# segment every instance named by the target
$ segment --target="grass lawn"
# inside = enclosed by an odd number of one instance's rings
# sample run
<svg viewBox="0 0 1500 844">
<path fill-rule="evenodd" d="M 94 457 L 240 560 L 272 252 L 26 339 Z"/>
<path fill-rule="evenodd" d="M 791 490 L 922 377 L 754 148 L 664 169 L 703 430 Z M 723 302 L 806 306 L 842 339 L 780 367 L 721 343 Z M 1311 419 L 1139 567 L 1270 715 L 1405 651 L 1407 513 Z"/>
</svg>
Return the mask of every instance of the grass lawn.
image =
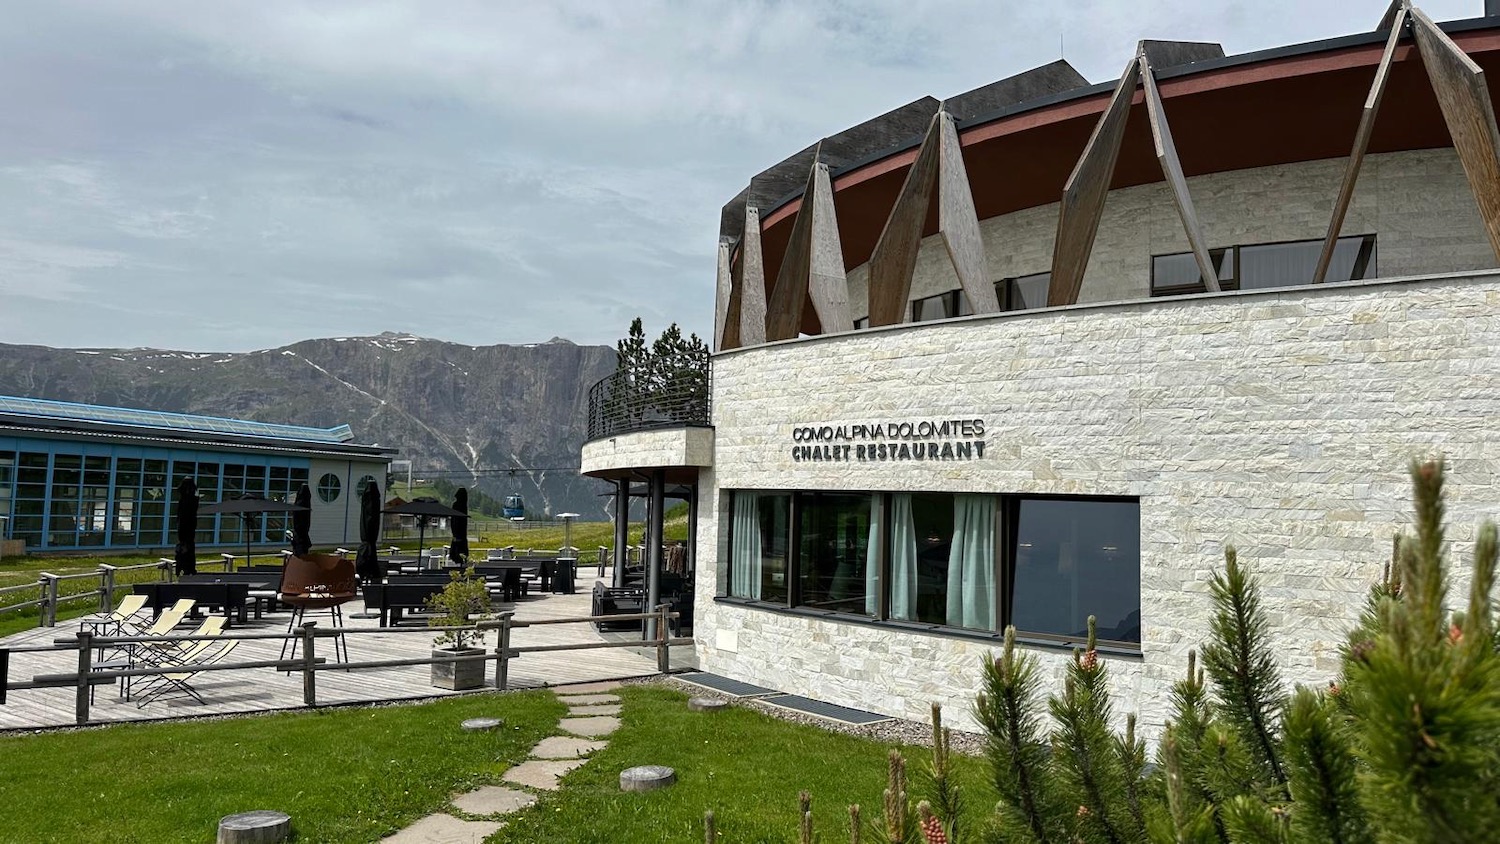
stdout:
<svg viewBox="0 0 1500 844">
<path fill-rule="evenodd" d="M 720 713 L 687 712 L 684 694 L 661 687 L 638 686 L 621 689 L 624 725 L 612 736 L 608 747 L 565 778 L 562 790 L 512 818 L 489 842 L 701 842 L 703 812 L 714 810 L 717 830 L 725 842 L 785 842 L 797 840 L 799 791 L 812 794 L 815 829 L 823 842 L 848 841 L 848 805 L 858 803 L 867 822 L 880 820 L 889 745 L 790 723 L 737 706 Z M 996 801 L 983 760 L 954 756 L 955 775 L 964 791 L 971 831 Z M 674 768 L 679 782 L 667 789 L 645 793 L 620 793 L 617 777 L 623 768 L 656 763 Z M 922 796 L 918 773 L 930 758 L 930 749 L 914 747 L 906 749 L 909 789 L 915 798 Z M 879 840 L 867 832 L 863 840 Z"/>
<path fill-rule="evenodd" d="M 542 737 L 554 733 L 564 709 L 549 692 L 467 696 L 424 704 L 143 725 L 0 738 L 0 842 L 167 842 L 212 840 L 219 816 L 255 808 L 275 808 L 292 814 L 297 842 L 372 842 L 446 805 L 453 794 L 495 781 Z M 789 723 L 742 708 L 712 714 L 686 711 L 686 695 L 663 687 L 637 686 L 621 688 L 624 723 L 601 752 L 565 778 L 562 789 L 512 817 L 488 842 L 702 842 L 702 813 L 712 808 L 724 842 L 783 842 L 796 840 L 798 791 L 809 790 L 820 841 L 848 841 L 848 804 L 859 803 L 868 823 L 880 820 L 888 745 Z M 971 838 L 995 801 L 983 760 L 955 756 L 955 777 L 963 789 Z M 619 792 L 618 775 L 625 767 L 660 763 L 677 769 L 677 785 L 645 794 Z M 495 733 L 465 734 L 456 726 L 464 717 L 503 716 L 508 728 Z M 924 747 L 907 751 L 912 799 L 923 796 L 919 773 L 930 754 Z"/>
<path fill-rule="evenodd" d="M 495 780 L 543 737 L 553 732 L 565 708 L 546 692 L 460 697 L 422 705 L 346 709 L 193 722 L 119 726 L 74 732 L 0 738 L 0 842 L 201 842 L 214 840 L 220 816 L 264 807 L 289 813 L 301 842 L 372 842 L 443 806 L 454 792 Z M 502 716 L 507 728 L 487 733 L 465 733 L 457 726 L 464 718 Z"/>
</svg>

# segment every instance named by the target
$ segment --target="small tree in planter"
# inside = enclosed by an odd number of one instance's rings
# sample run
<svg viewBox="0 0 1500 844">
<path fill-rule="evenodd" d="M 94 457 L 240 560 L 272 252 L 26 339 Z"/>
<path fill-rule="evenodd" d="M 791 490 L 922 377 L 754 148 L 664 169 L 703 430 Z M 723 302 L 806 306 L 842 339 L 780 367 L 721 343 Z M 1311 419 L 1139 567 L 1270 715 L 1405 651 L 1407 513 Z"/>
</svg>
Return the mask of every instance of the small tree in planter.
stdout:
<svg viewBox="0 0 1500 844">
<path fill-rule="evenodd" d="M 484 632 L 462 628 L 489 617 L 490 607 L 488 591 L 484 579 L 471 577 L 463 572 L 455 572 L 443 591 L 427 599 L 427 609 L 436 615 L 429 619 L 429 626 L 445 630 L 435 640 L 434 657 L 474 656 L 483 654 Z M 433 663 L 431 667 L 431 682 L 436 687 L 453 690 L 473 689 L 483 686 L 485 661 L 476 660 Z"/>
</svg>

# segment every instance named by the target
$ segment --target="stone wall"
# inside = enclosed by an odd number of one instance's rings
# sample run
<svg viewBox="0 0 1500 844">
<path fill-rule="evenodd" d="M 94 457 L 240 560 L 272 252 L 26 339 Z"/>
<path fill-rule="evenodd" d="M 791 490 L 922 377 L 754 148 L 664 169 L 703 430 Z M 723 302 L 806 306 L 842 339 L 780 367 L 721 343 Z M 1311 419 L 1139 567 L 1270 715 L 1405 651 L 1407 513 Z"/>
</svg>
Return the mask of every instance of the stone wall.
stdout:
<svg viewBox="0 0 1500 844">
<path fill-rule="evenodd" d="M 1205 639 L 1209 609 L 1207 582 L 1230 542 L 1260 578 L 1282 665 L 1297 683 L 1324 684 L 1336 669 L 1338 647 L 1388 557 L 1392 534 L 1410 522 L 1406 467 L 1413 457 L 1445 453 L 1450 463 L 1450 537 L 1456 557 L 1467 561 L 1478 520 L 1495 515 L 1500 503 L 1500 271 L 1030 311 L 811 338 L 719 354 L 715 361 L 716 467 L 702 476 L 700 570 L 721 575 L 699 578 L 698 653 L 703 669 L 849 706 L 922 720 L 932 699 L 944 700 L 959 726 L 968 726 L 984 642 L 819 620 L 720 602 L 728 490 L 743 488 L 1041 493 L 1140 497 L 1142 655 L 1109 658 L 1119 711 L 1140 710 L 1148 736 L 1160 731 L 1169 685 L 1183 674 L 1187 652 Z M 984 418 L 988 443 L 983 459 L 965 463 L 797 462 L 791 457 L 795 425 Z M 1059 678 L 1067 654 L 1037 648 L 1046 677 Z"/>
<path fill-rule="evenodd" d="M 1390 277 L 1484 269 L 1496 266 L 1470 189 L 1454 150 L 1448 148 L 1367 156 L 1342 231 L 1344 235 L 1376 234 L 1379 276 Z M 1346 162 L 1339 158 L 1197 176 L 1188 181 L 1209 248 L 1324 238 Z M 1080 302 L 1121 301 L 1149 297 L 1151 256 L 1189 251 L 1189 246 L 1166 182 L 1115 190 L 1108 197 L 1080 295 Z M 1050 271 L 1059 205 L 1054 203 L 980 221 L 991 280 Z M 913 301 L 960 287 L 940 238 L 935 235 L 924 240 L 910 292 Z M 862 265 L 849 271 L 850 313 L 858 318 L 867 314 L 867 267 Z"/>
<path fill-rule="evenodd" d="M 622 469 L 709 466 L 713 461 L 714 430 L 706 427 L 677 427 L 673 428 L 629 432 L 590 441 L 584 444 L 581 451 L 581 473 L 586 474 Z"/>
</svg>

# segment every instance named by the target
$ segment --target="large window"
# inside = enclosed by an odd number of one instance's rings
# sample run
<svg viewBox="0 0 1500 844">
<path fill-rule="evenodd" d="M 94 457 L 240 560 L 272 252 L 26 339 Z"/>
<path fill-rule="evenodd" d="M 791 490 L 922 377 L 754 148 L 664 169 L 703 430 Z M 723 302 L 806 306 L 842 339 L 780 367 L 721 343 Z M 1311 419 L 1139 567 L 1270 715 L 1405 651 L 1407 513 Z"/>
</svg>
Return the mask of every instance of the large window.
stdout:
<svg viewBox="0 0 1500 844">
<path fill-rule="evenodd" d="M 1211 250 L 1209 256 L 1218 276 L 1220 287 L 1226 290 L 1250 290 L 1311 284 L 1323 246 L 1323 240 L 1300 241 L 1234 246 Z M 1195 257 L 1191 252 L 1153 256 L 1152 265 L 1151 292 L 1153 296 L 1179 295 L 1204 292 L 1206 288 Z M 1376 235 L 1371 234 L 1338 238 L 1325 280 L 1331 282 L 1373 278 L 1377 276 Z"/>
<path fill-rule="evenodd" d="M 9 523 L 11 514 L 12 490 L 15 462 L 14 455 L 10 453 L 0 453 L 0 538 L 8 537 Z"/>
<path fill-rule="evenodd" d="M 789 597 L 788 562 L 790 546 L 790 495 L 740 491 L 734 497 L 731 530 L 731 574 L 729 595 L 736 597 L 784 603 Z"/>
<path fill-rule="evenodd" d="M 800 496 L 799 557 L 799 605 L 855 614 L 874 615 L 879 594 L 878 583 L 872 581 L 879 565 L 870 566 L 872 550 L 878 548 L 878 541 L 872 541 L 871 496 L 834 493 L 813 493 Z"/>
<path fill-rule="evenodd" d="M 1097 616 L 1099 638 L 1120 643 L 1140 642 L 1139 504 L 1133 500 L 1097 498 L 1046 498 L 976 494 L 930 493 L 761 492 L 741 491 L 733 494 L 727 596 L 783 606 L 942 628 L 994 632 L 1011 623 L 1023 634 L 1075 642 L 1086 634 L 1088 616 Z"/>
<path fill-rule="evenodd" d="M 1086 636 L 1088 616 L 1095 615 L 1100 639 L 1131 642 L 1140 641 L 1139 509 L 1136 503 L 1066 499 L 1027 499 L 1016 502 L 1014 571 L 1011 619 L 1019 630 L 1075 638 Z"/>
</svg>

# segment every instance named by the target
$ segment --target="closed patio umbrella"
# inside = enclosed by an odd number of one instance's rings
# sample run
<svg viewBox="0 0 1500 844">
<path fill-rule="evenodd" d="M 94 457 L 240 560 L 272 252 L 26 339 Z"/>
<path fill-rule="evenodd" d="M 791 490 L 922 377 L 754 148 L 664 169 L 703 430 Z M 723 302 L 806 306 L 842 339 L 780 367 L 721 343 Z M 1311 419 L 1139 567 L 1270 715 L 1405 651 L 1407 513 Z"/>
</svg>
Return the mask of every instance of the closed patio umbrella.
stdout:
<svg viewBox="0 0 1500 844">
<path fill-rule="evenodd" d="M 380 537 L 381 495 L 378 485 L 372 481 L 365 488 L 361 496 L 361 509 L 359 523 L 359 533 L 361 542 L 356 557 L 356 571 L 361 579 L 366 581 L 379 580 L 380 574 L 376 546 Z"/>
<path fill-rule="evenodd" d="M 311 490 L 307 484 L 302 484 L 296 494 L 294 503 L 303 509 L 294 512 L 292 518 L 292 551 L 295 556 L 301 557 L 309 553 L 311 549 L 310 531 L 311 515 Z"/>
<path fill-rule="evenodd" d="M 468 512 L 467 489 L 461 487 L 456 492 L 453 509 L 463 515 L 451 517 L 450 522 L 452 538 L 449 548 L 449 559 L 454 563 L 464 564 L 467 560 L 470 551 L 467 536 Z"/>
<path fill-rule="evenodd" d="M 307 506 L 258 497 L 245 497 L 218 502 L 204 506 L 200 512 L 238 515 L 242 518 L 246 547 L 246 565 L 250 565 L 251 545 L 255 515 L 271 512 L 290 512 L 295 514 L 308 510 Z"/>
<path fill-rule="evenodd" d="M 174 553 L 174 568 L 177 576 L 196 574 L 196 552 L 195 537 L 197 525 L 199 499 L 194 479 L 188 476 L 181 483 L 177 491 L 176 518 L 177 541 Z"/>
</svg>

